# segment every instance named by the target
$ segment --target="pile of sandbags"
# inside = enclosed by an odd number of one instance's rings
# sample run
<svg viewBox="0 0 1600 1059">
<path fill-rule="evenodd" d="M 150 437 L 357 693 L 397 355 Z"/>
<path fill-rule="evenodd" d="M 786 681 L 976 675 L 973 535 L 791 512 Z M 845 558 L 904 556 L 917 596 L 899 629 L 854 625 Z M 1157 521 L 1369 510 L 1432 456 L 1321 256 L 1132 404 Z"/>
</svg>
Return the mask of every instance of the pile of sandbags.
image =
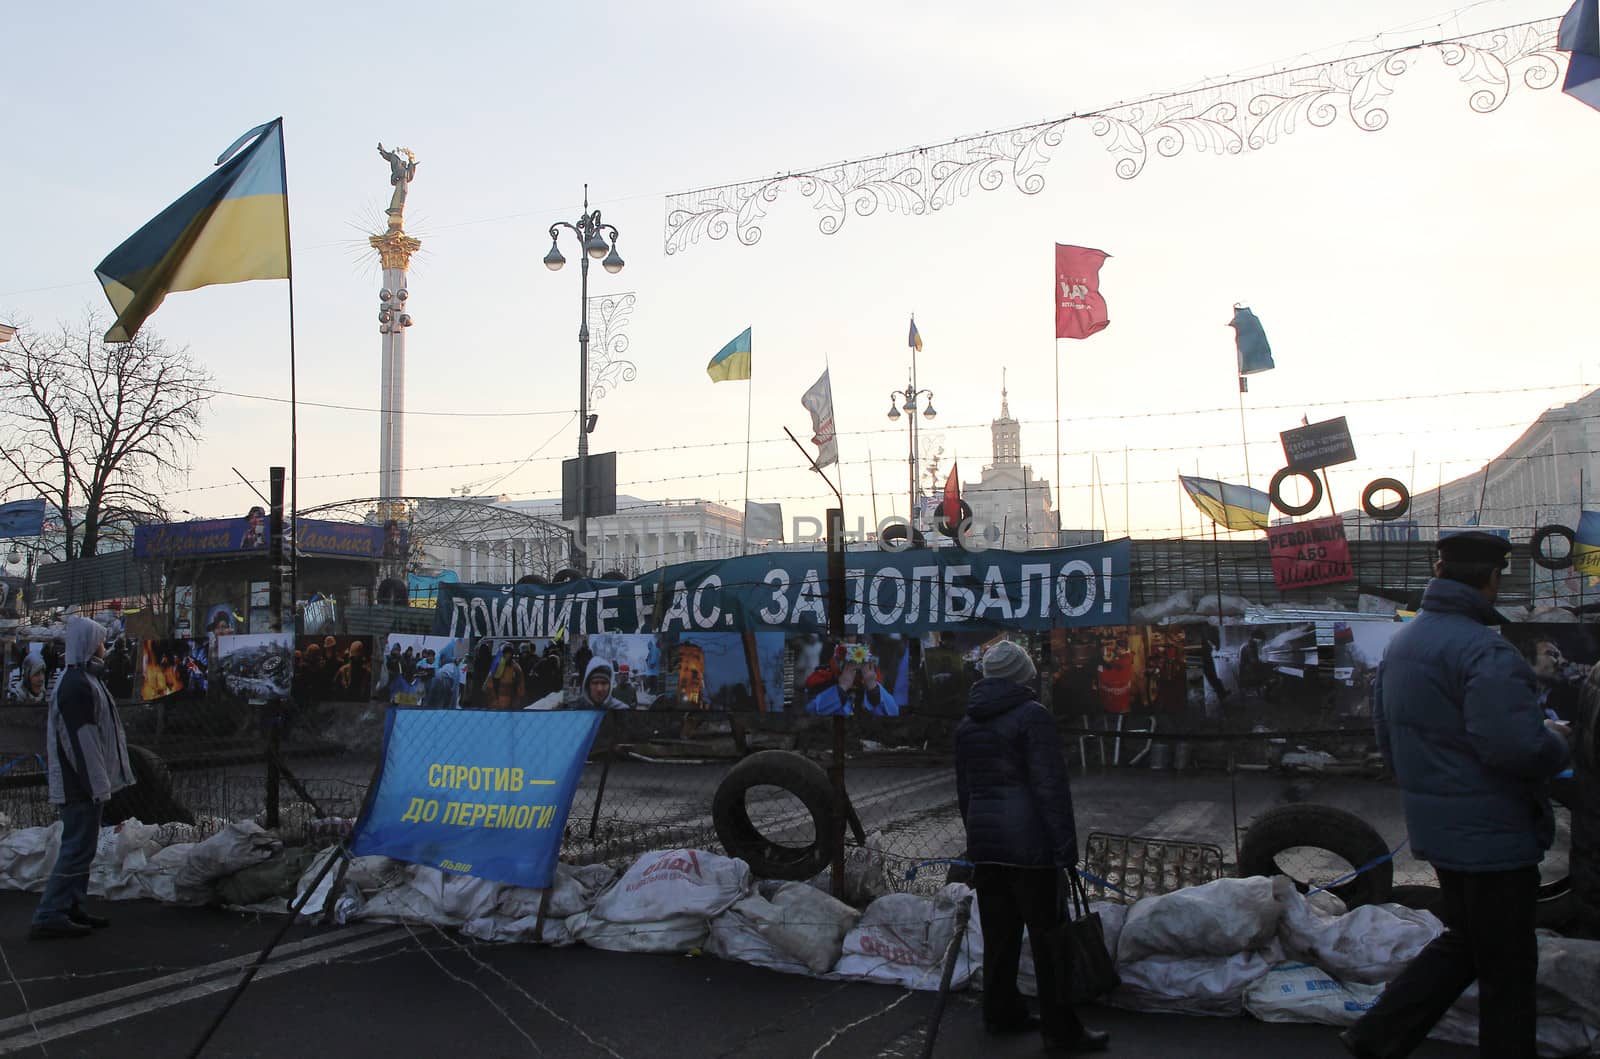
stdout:
<svg viewBox="0 0 1600 1059">
<path fill-rule="evenodd" d="M 830 971 L 840 960 L 845 940 L 858 923 L 862 913 L 808 884 L 796 882 L 762 882 L 757 893 L 740 900 L 711 921 L 705 951 L 713 956 L 788 973 L 821 976 Z"/>
</svg>

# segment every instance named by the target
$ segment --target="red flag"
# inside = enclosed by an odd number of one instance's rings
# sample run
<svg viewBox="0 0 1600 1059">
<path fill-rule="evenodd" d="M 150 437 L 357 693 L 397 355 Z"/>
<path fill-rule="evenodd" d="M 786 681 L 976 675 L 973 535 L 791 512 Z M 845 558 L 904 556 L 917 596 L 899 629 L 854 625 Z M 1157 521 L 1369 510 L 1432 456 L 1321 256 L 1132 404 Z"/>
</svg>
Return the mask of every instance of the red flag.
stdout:
<svg viewBox="0 0 1600 1059">
<path fill-rule="evenodd" d="M 1106 304 L 1099 290 L 1099 271 L 1108 254 L 1100 250 L 1061 244 L 1057 244 L 1054 300 L 1056 305 L 1056 338 L 1084 339 L 1107 327 L 1109 320 Z"/>
<path fill-rule="evenodd" d="M 942 512 L 945 523 L 953 528 L 961 522 L 959 486 L 957 464 L 953 461 L 951 470 L 944 487 L 944 493 L 942 505 Z"/>
</svg>

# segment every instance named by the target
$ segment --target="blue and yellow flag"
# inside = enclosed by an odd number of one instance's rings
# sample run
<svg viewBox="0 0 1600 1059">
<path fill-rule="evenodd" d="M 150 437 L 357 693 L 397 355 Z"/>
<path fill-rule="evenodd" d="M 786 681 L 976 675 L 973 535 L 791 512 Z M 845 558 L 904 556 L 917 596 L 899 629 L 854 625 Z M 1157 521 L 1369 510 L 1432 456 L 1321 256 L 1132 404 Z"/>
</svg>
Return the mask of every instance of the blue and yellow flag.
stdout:
<svg viewBox="0 0 1600 1059">
<path fill-rule="evenodd" d="M 712 358 L 707 367 L 707 373 L 713 382 L 747 380 L 751 378 L 752 328 L 747 328 L 726 345 Z"/>
<path fill-rule="evenodd" d="M 913 316 L 910 322 L 908 338 L 908 343 L 909 347 L 919 352 L 923 350 L 923 344 Z"/>
<path fill-rule="evenodd" d="M 249 131 L 217 159 L 217 170 L 150 221 L 109 254 L 94 270 L 118 316 L 105 338 L 111 342 L 130 341 L 168 293 L 249 280 L 288 278 L 289 266 L 286 175 L 280 118 Z"/>
<path fill-rule="evenodd" d="M 1225 483 L 1211 479 L 1180 475 L 1180 481 L 1195 505 L 1209 517 L 1229 530 L 1240 531 L 1269 528 L 1270 499 L 1267 494 L 1252 487 Z"/>
<path fill-rule="evenodd" d="M 1600 576 L 1600 512 L 1584 510 L 1581 514 L 1574 536 L 1574 542 L 1572 548 L 1572 561 L 1574 570 L 1584 576 Z"/>
</svg>

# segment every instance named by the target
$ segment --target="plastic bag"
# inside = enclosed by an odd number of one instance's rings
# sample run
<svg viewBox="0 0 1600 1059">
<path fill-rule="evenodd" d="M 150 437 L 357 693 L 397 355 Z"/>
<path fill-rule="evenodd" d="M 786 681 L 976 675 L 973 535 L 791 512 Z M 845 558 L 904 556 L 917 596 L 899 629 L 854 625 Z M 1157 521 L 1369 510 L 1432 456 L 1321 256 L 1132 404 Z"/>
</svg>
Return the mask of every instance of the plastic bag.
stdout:
<svg viewBox="0 0 1600 1059">
<path fill-rule="evenodd" d="M 1244 995 L 1244 1009 L 1257 1019 L 1267 1022 L 1299 1022 L 1338 1026 L 1350 1026 L 1375 1004 L 1383 986 L 1342 983 L 1315 966 L 1300 962 L 1285 962 L 1272 967 L 1266 975 L 1252 984 Z"/>
<path fill-rule="evenodd" d="M 1133 963 L 1150 956 L 1162 955 L 1182 957 L 1225 956 L 1260 949 L 1277 931 L 1280 906 L 1275 902 L 1273 881 L 1261 876 L 1241 879 L 1227 878 L 1138 901 L 1128 913 L 1118 939 L 1117 964 Z"/>
<path fill-rule="evenodd" d="M 1274 940 L 1264 951 L 1236 953 L 1232 955 L 1187 957 L 1158 955 L 1118 966 L 1123 985 L 1106 997 L 1106 1002 L 1114 1006 L 1140 1011 L 1231 1017 L 1242 1014 L 1245 992 L 1282 960 L 1282 950 Z"/>
<path fill-rule="evenodd" d="M 58 821 L 48 826 L 12 830 L 0 836 L 0 887 L 28 891 L 41 891 L 59 853 L 62 824 Z"/>
<path fill-rule="evenodd" d="M 1340 916 L 1329 916 L 1314 908 L 1287 877 L 1277 876 L 1273 881 L 1275 899 L 1281 911 L 1278 936 L 1291 957 L 1314 964 L 1344 983 L 1378 983 L 1393 980 L 1426 945 L 1443 932 L 1444 926 L 1434 914 L 1395 904 L 1361 906 Z"/>
</svg>

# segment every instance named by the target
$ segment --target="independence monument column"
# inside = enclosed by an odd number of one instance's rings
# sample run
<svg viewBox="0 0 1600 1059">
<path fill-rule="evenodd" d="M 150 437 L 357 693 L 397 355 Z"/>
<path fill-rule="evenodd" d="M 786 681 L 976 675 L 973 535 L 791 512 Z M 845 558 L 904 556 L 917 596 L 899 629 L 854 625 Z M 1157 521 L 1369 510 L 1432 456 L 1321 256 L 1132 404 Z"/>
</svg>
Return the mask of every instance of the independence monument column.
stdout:
<svg viewBox="0 0 1600 1059">
<path fill-rule="evenodd" d="M 405 331 L 413 322 L 407 310 L 407 272 L 411 255 L 421 247 L 421 241 L 403 232 L 403 213 L 409 184 L 414 178 L 417 166 L 415 155 L 407 148 L 386 151 L 380 141 L 377 152 L 390 164 L 390 182 L 394 189 L 387 210 L 387 231 L 369 238 L 369 243 L 379 254 L 383 270 L 378 319 L 382 343 L 380 390 L 380 472 L 379 491 L 383 504 L 382 518 L 397 517 L 388 510 L 390 502 L 403 496 L 404 370 Z"/>
</svg>

